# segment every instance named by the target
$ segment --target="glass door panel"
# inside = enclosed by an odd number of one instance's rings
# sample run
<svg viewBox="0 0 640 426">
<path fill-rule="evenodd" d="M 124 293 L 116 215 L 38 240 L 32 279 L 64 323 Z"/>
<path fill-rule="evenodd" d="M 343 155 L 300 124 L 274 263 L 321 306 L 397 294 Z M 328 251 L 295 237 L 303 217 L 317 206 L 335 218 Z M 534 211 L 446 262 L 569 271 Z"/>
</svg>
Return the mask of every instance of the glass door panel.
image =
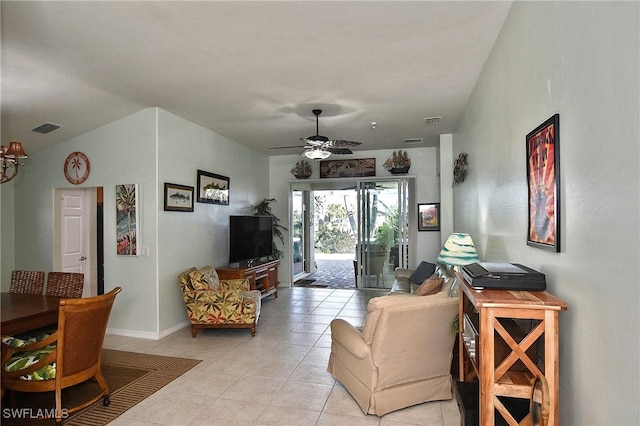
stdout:
<svg viewBox="0 0 640 426">
<path fill-rule="evenodd" d="M 408 185 L 406 179 L 395 179 L 393 180 L 361 181 L 358 185 L 358 204 L 359 208 L 358 235 L 358 242 L 356 246 L 356 251 L 358 263 L 358 288 L 391 288 L 394 278 L 393 270 L 397 267 L 407 267 L 407 225 Z"/>
<path fill-rule="evenodd" d="M 305 247 L 306 239 L 304 191 L 294 189 L 292 192 L 292 222 L 291 226 L 292 232 L 292 253 L 293 275 L 295 277 L 306 272 L 307 270 L 305 263 Z"/>
</svg>

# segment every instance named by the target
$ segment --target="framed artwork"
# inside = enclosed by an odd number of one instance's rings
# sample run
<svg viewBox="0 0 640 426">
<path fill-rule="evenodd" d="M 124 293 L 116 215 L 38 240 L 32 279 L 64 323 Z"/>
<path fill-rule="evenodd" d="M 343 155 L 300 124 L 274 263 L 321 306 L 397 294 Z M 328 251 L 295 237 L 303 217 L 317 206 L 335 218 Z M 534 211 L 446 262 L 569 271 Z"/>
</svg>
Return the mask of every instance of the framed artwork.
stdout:
<svg viewBox="0 0 640 426">
<path fill-rule="evenodd" d="M 375 176 L 375 169 L 376 163 L 375 158 L 367 158 L 365 159 L 329 160 L 320 162 L 320 178 L 332 178 L 355 177 L 362 177 Z"/>
<path fill-rule="evenodd" d="M 559 185 L 560 174 L 559 147 L 559 114 L 555 114 L 535 129 L 526 135 L 527 184 L 528 190 L 528 216 L 527 245 L 536 247 L 555 252 L 560 252 L 560 231 L 559 224 L 560 220 Z"/>
<path fill-rule="evenodd" d="M 194 210 L 193 198 L 194 194 L 194 187 L 164 182 L 164 211 L 170 211 L 193 212 Z"/>
<path fill-rule="evenodd" d="M 115 195 L 116 199 L 116 251 L 117 255 L 130 255 L 134 256 L 138 255 L 138 229 L 139 225 L 138 214 L 138 188 L 137 184 L 124 184 L 122 185 L 116 185 L 116 191 Z"/>
<path fill-rule="evenodd" d="M 418 231 L 440 231 L 440 203 L 429 203 L 427 204 L 418 204 Z"/>
<path fill-rule="evenodd" d="M 200 170 L 197 170 L 197 182 L 198 194 L 197 201 L 201 203 L 205 203 L 225 205 L 229 205 L 229 185 L 230 181 L 228 177 Z"/>
</svg>

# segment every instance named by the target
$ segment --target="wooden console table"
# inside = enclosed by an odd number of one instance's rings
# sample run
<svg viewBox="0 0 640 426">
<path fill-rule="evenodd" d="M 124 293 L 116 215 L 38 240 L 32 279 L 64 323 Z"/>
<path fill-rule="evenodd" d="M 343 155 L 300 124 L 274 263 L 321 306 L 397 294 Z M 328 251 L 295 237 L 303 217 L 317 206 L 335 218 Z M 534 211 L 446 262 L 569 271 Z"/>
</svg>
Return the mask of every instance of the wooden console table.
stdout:
<svg viewBox="0 0 640 426">
<path fill-rule="evenodd" d="M 278 280 L 278 268 L 279 260 L 275 260 L 259 263 L 259 262 L 249 265 L 243 262 L 237 267 L 216 268 L 218 275 L 221 280 L 228 279 L 248 279 L 250 283 L 250 290 L 260 290 L 262 299 L 273 294 L 276 299 L 278 296 L 277 288 Z"/>
<path fill-rule="evenodd" d="M 461 284 L 459 311 L 460 324 L 459 343 L 460 381 L 469 381 L 475 377 L 479 379 L 480 395 L 479 408 L 480 426 L 491 426 L 495 424 L 495 410 L 511 425 L 519 424 L 498 397 L 507 397 L 529 399 L 533 380 L 536 376 L 544 376 L 548 384 L 549 392 L 549 425 L 557 426 L 559 422 L 559 330 L 558 323 L 559 311 L 567 309 L 567 303 L 544 291 L 538 292 L 499 290 L 477 290 L 468 285 L 461 274 L 456 274 Z M 513 337 L 508 328 L 503 325 L 506 319 L 534 320 L 530 331 L 521 339 Z M 542 369 L 528 353 L 534 348 L 539 338 L 544 338 L 544 365 Z M 495 359 L 496 339 L 503 339 L 510 352 L 497 366 Z M 528 415 L 520 424 L 529 424 L 530 420 Z M 514 364 L 519 361 L 520 368 L 515 368 Z M 474 322 L 471 317 L 477 315 Z"/>
</svg>

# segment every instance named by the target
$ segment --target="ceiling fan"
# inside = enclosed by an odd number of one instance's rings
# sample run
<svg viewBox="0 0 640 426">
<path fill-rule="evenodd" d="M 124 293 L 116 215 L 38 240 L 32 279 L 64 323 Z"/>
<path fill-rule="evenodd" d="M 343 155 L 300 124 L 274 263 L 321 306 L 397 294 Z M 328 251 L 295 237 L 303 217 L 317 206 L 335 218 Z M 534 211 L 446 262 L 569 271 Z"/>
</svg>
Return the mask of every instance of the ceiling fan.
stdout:
<svg viewBox="0 0 640 426">
<path fill-rule="evenodd" d="M 320 109 L 311 110 L 316 117 L 316 134 L 305 138 L 300 138 L 306 145 L 276 147 L 271 149 L 302 148 L 305 148 L 302 154 L 303 155 L 310 159 L 320 160 L 325 159 L 332 154 L 352 154 L 353 152 L 349 148 L 361 145 L 361 143 L 359 142 L 343 140 L 332 140 L 325 136 L 319 134 L 319 116 L 323 111 Z"/>
</svg>

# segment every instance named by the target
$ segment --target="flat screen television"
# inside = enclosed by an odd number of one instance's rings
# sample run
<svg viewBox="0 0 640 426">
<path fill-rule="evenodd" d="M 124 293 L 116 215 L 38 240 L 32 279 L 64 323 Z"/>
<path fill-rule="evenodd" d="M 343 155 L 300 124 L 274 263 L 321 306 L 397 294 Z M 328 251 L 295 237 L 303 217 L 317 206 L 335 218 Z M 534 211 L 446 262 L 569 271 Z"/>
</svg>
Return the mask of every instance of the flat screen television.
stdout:
<svg viewBox="0 0 640 426">
<path fill-rule="evenodd" d="M 237 263 L 245 261 L 267 257 L 273 255 L 273 217 L 253 215 L 249 216 L 231 215 L 229 218 L 229 263 Z"/>
</svg>

